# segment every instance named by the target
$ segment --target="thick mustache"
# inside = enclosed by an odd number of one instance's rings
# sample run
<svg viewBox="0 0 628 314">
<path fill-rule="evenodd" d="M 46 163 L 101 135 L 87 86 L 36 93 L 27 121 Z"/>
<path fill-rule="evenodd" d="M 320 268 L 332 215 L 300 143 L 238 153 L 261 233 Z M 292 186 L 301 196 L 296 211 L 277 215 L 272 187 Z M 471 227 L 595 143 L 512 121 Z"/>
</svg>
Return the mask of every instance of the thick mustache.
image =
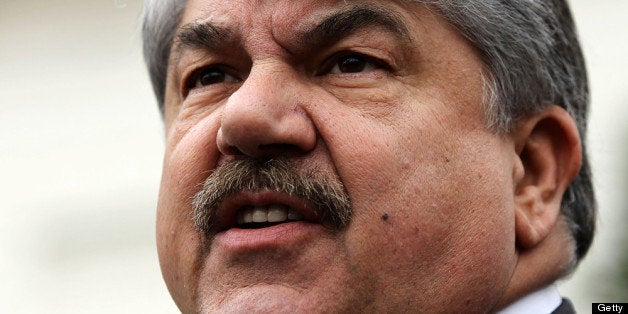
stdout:
<svg viewBox="0 0 628 314">
<path fill-rule="evenodd" d="M 245 191 L 256 192 L 264 190 L 275 191 L 303 199 L 309 203 L 322 223 L 338 230 L 343 229 L 349 222 L 352 211 L 349 198 L 339 178 L 335 175 L 324 173 L 316 168 L 304 170 L 300 169 L 295 161 L 283 158 L 264 159 L 245 159 L 229 161 L 221 164 L 213 171 L 205 181 L 202 188 L 195 196 L 193 200 L 194 222 L 197 229 L 202 234 L 207 235 L 215 232 L 215 224 L 220 206 L 225 199 L 231 196 Z"/>
</svg>

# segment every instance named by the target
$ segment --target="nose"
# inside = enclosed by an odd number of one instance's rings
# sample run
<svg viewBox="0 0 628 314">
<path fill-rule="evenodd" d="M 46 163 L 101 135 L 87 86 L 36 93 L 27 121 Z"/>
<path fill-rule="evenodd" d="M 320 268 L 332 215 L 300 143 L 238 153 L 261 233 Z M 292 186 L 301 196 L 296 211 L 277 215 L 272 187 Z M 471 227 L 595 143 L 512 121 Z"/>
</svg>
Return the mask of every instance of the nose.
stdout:
<svg viewBox="0 0 628 314">
<path fill-rule="evenodd" d="M 249 75 L 236 92 L 231 95 L 224 106 L 222 114 L 221 125 L 217 135 L 217 144 L 221 153 L 225 155 L 243 155 L 254 158 L 264 158 L 282 155 L 303 154 L 314 149 L 317 141 L 315 127 L 309 116 L 303 107 L 306 102 L 305 84 L 299 82 L 296 75 L 287 70 L 274 65 L 260 65 L 252 68 Z"/>
</svg>

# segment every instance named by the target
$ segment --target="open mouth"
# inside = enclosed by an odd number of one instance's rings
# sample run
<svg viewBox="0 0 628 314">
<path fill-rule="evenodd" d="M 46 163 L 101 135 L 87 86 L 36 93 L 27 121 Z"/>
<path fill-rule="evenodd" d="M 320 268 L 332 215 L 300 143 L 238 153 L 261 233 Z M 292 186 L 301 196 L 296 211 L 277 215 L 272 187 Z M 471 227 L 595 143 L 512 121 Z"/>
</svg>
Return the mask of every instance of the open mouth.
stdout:
<svg viewBox="0 0 628 314">
<path fill-rule="evenodd" d="M 323 225 L 320 215 L 315 207 L 311 206 L 307 200 L 285 193 L 268 190 L 261 191 L 245 191 L 231 196 L 221 203 L 215 212 L 216 216 L 200 216 L 204 223 L 206 221 L 213 223 L 206 228 L 205 225 L 197 223 L 197 226 L 202 233 L 208 234 L 225 232 L 229 230 L 235 231 L 235 229 L 246 230 L 277 229 L 272 227 L 283 225 L 294 227 L 294 223 L 317 225 Z"/>
<path fill-rule="evenodd" d="M 240 207 L 237 211 L 237 227 L 243 229 L 251 229 L 264 228 L 288 222 L 299 221 L 304 221 L 304 215 L 300 212 L 287 205 L 281 204 L 271 204 L 269 205 L 258 206 L 248 205 Z"/>
<path fill-rule="evenodd" d="M 306 198 L 271 190 L 264 190 L 260 191 L 244 191 L 230 196 L 224 200 L 214 212 L 215 216 L 199 216 L 214 224 L 206 227 L 200 223 L 199 231 L 205 234 L 211 242 L 212 247 L 221 247 L 226 249 L 230 252 L 242 252 L 252 249 L 260 249 L 274 247 L 296 248 L 301 243 L 319 238 L 320 234 L 341 230 L 331 223 L 316 205 L 317 201 L 311 202 Z"/>
</svg>

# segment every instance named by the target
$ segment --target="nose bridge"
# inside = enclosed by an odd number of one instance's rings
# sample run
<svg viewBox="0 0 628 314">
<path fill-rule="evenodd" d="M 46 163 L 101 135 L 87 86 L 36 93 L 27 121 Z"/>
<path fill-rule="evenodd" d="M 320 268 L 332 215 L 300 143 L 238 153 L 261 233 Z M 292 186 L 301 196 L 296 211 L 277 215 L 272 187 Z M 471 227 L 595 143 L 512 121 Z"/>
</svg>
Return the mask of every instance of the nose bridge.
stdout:
<svg viewBox="0 0 628 314">
<path fill-rule="evenodd" d="M 291 74 L 288 68 L 276 62 L 263 62 L 265 63 L 253 66 L 249 75 L 242 85 L 228 100 L 226 110 L 238 111 L 239 118 L 246 118 L 247 113 L 255 114 L 249 118 L 254 118 L 260 122 L 280 117 L 285 107 L 292 105 L 293 100 L 289 93 L 290 90 L 296 88 L 296 82 L 290 79 Z"/>
<path fill-rule="evenodd" d="M 288 150 L 303 152 L 311 150 L 315 144 L 316 138 L 314 127 L 303 105 L 306 100 L 305 85 L 299 82 L 298 77 L 288 65 L 275 61 L 268 61 L 254 64 L 249 75 L 237 91 L 230 96 L 224 108 L 218 138 L 219 149 L 225 154 L 241 154 L 257 157 L 284 153 Z"/>
</svg>

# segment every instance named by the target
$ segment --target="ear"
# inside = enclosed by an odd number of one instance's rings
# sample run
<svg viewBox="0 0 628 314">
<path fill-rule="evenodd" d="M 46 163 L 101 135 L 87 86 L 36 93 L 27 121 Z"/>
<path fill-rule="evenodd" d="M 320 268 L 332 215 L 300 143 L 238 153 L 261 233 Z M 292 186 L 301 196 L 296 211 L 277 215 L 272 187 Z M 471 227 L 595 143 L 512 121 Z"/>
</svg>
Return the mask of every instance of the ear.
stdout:
<svg viewBox="0 0 628 314">
<path fill-rule="evenodd" d="M 517 245 L 522 249 L 532 249 L 545 239 L 555 226 L 559 215 L 563 193 L 579 171 L 582 157 L 580 136 L 574 120 L 565 110 L 557 106 L 552 106 L 522 121 L 514 132 L 515 148 L 519 157 L 520 167 L 524 170 L 515 175 L 515 228 Z"/>
</svg>

